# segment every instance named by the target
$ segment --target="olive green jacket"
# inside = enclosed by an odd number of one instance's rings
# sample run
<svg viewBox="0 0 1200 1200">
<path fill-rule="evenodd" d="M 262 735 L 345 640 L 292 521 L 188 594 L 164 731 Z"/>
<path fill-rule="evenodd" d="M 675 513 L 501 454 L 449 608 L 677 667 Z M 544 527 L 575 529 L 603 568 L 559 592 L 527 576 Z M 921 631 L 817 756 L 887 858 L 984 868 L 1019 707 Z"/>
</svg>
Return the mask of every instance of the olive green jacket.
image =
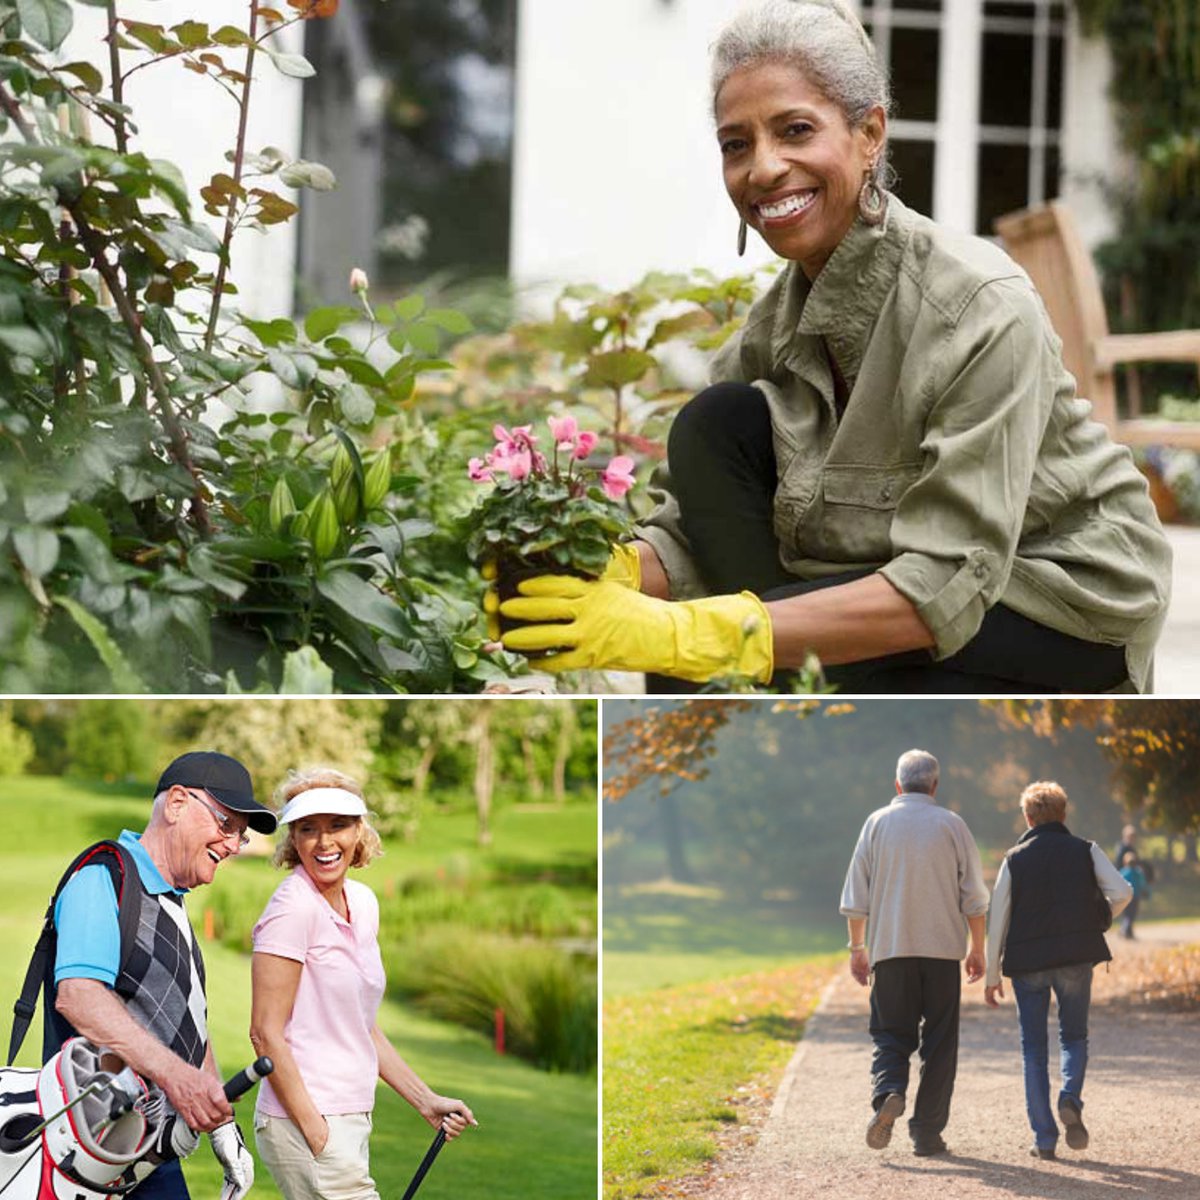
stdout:
<svg viewBox="0 0 1200 1200">
<path fill-rule="evenodd" d="M 1169 599 L 1171 552 L 1130 452 L 1112 443 L 1061 362 L 1060 343 L 1027 276 L 1002 250 L 982 239 L 951 233 L 892 198 L 883 225 L 854 224 L 813 284 L 791 263 L 751 309 L 745 325 L 714 357 L 712 380 L 753 383 L 768 399 L 779 479 L 773 514 L 784 567 L 804 580 L 874 566 L 911 602 L 935 638 L 938 659 L 954 654 L 978 632 L 986 609 L 999 601 L 1039 623 L 1088 641 L 1126 646 L 1129 677 L 1139 692 L 1147 686 L 1153 650 Z M 666 471 L 661 502 L 639 531 L 661 558 L 675 599 L 706 593 L 689 550 Z M 839 424 L 826 345 L 851 391 Z"/>
</svg>

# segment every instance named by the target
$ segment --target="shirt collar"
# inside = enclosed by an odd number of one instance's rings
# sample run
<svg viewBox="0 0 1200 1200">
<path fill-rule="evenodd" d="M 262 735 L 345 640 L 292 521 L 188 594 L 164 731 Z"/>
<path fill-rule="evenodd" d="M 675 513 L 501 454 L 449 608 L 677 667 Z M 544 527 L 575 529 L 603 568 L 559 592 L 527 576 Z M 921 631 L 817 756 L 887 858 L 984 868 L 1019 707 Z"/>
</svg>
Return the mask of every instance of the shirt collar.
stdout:
<svg viewBox="0 0 1200 1200">
<path fill-rule="evenodd" d="M 149 854 L 141 844 L 139 834 L 126 829 L 121 832 L 118 840 L 131 854 L 137 867 L 143 887 L 150 895 L 159 895 L 169 893 L 176 895 L 186 895 L 189 889 L 176 887 L 167 882 Z"/>
<path fill-rule="evenodd" d="M 802 358 L 821 351 L 819 346 L 797 347 L 796 333 L 824 340 L 849 386 L 857 377 L 870 333 L 897 276 L 900 259 L 914 227 L 915 214 L 890 194 L 883 223 L 873 227 L 857 218 L 814 281 L 810 282 L 797 262 L 788 266 L 770 340 L 775 361 L 784 365 L 799 353 Z"/>
<path fill-rule="evenodd" d="M 336 923 L 349 927 L 352 923 L 341 916 L 333 907 L 319 890 L 309 874 L 299 861 L 291 870 L 303 881 Z M 347 894 L 347 907 L 349 912 L 349 895 Z"/>
<path fill-rule="evenodd" d="M 936 805 L 937 802 L 935 797 L 931 795 L 923 793 L 909 793 L 905 792 L 897 795 L 893 800 L 891 804 L 898 804 L 904 802 L 920 802 L 932 805 Z"/>
<path fill-rule="evenodd" d="M 1051 833 L 1058 834 L 1070 834 L 1064 823 L 1055 821 L 1041 823 L 1026 830 L 1019 838 L 1019 844 L 1024 843 L 1038 836 Z"/>
</svg>

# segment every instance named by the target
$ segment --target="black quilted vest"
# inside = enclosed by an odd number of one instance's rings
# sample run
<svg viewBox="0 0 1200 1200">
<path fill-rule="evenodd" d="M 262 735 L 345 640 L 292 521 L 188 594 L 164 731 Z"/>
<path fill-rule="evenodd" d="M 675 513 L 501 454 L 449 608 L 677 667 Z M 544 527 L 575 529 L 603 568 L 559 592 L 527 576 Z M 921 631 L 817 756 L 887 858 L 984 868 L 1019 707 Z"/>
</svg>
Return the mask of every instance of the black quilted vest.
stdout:
<svg viewBox="0 0 1200 1200">
<path fill-rule="evenodd" d="M 1011 878 L 1011 915 L 1002 964 L 1003 975 L 1010 976 L 1066 965 L 1107 961 L 1112 958 L 1102 931 L 1105 927 L 1089 842 L 1073 836 L 1062 822 L 1048 822 L 1028 830 L 1006 857 Z"/>
</svg>

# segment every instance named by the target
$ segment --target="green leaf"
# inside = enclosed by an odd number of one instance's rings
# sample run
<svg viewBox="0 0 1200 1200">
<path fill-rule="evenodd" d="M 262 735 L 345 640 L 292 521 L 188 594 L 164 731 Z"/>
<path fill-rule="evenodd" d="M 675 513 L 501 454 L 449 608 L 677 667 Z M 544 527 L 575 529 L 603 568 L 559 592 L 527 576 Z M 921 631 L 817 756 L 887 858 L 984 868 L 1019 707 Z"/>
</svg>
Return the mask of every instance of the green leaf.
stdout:
<svg viewBox="0 0 1200 1200">
<path fill-rule="evenodd" d="M 58 70 L 75 75 L 81 82 L 87 91 L 94 94 L 100 91 L 103 86 L 103 78 L 99 70 L 89 62 L 80 61 L 63 65 Z"/>
<path fill-rule="evenodd" d="M 394 309 L 396 319 L 405 322 L 413 320 L 424 311 L 425 303 L 423 296 L 417 293 L 413 293 L 395 302 Z"/>
<path fill-rule="evenodd" d="M 431 357 L 437 354 L 440 342 L 440 336 L 436 325 L 422 320 L 406 327 L 402 335 L 412 347 L 421 354 Z"/>
<path fill-rule="evenodd" d="M 308 78 L 315 75 L 315 70 L 309 61 L 302 55 L 276 51 L 266 46 L 260 47 L 268 54 L 275 66 L 283 75 L 294 78 Z"/>
<path fill-rule="evenodd" d="M 425 320 L 452 334 L 464 334 L 469 332 L 473 329 L 473 325 L 469 317 L 458 310 L 443 308 L 429 310 L 425 315 Z"/>
<path fill-rule="evenodd" d="M 319 342 L 337 331 L 342 325 L 360 318 L 360 310 L 345 305 L 321 307 L 313 310 L 306 316 L 304 324 L 305 333 L 312 342 Z"/>
<path fill-rule="evenodd" d="M 246 32 L 239 28 L 231 25 L 225 25 L 213 32 L 210 39 L 219 45 L 228 46 L 251 45 L 253 41 Z"/>
<path fill-rule="evenodd" d="M 59 557 L 59 539 L 53 531 L 45 527 L 27 525 L 13 530 L 12 540 L 18 556 L 29 573 L 37 579 L 41 579 L 53 569 Z"/>
<path fill-rule="evenodd" d="M 277 346 L 284 342 L 295 341 L 297 336 L 296 328 L 293 322 L 285 318 L 278 318 L 268 321 L 263 321 L 247 318 L 243 318 L 242 322 L 257 338 L 264 347 L 272 347 Z"/>
<path fill-rule="evenodd" d="M 622 387 L 640 380 L 657 364 L 653 355 L 639 350 L 612 351 L 595 354 L 590 357 L 583 384 L 592 387 Z"/>
<path fill-rule="evenodd" d="M 73 24 L 73 12 L 67 0 L 16 0 L 16 7 L 23 31 L 30 37 L 49 50 L 56 50 L 71 31 Z"/>
<path fill-rule="evenodd" d="M 116 693 L 140 693 L 148 690 L 145 684 L 128 663 L 124 655 L 100 620 L 75 600 L 66 596 L 56 596 L 55 600 L 73 619 L 86 636 L 109 672 Z"/>
<path fill-rule="evenodd" d="M 375 403 L 369 392 L 359 384 L 352 382 L 341 388 L 337 394 L 337 402 L 344 419 L 354 425 L 367 425 L 374 419 L 376 411 Z"/>
<path fill-rule="evenodd" d="M 209 45 L 210 41 L 208 26 L 201 22 L 190 20 L 171 27 L 171 31 L 182 45 L 190 50 Z"/>
<path fill-rule="evenodd" d="M 286 654 L 283 661 L 283 676 L 279 691 L 283 694 L 315 694 L 328 695 L 334 692 L 332 669 L 322 661 L 317 651 L 310 645 L 305 645 Z"/>
<path fill-rule="evenodd" d="M 331 191 L 337 188 L 337 181 L 333 172 L 323 164 L 301 160 L 297 160 L 279 170 L 279 179 L 287 185 L 296 188 L 308 188 L 318 191 Z"/>
<path fill-rule="evenodd" d="M 401 608 L 372 585 L 351 571 L 339 569 L 325 572 L 317 577 L 316 586 L 319 593 L 328 601 L 347 615 L 379 632 L 405 641 L 413 636 L 413 631 Z"/>
<path fill-rule="evenodd" d="M 27 492 L 24 497 L 24 507 L 27 520 L 32 523 L 39 524 L 54 520 L 67 510 L 71 503 L 71 497 L 69 492 L 47 488 L 43 486 Z"/>
</svg>

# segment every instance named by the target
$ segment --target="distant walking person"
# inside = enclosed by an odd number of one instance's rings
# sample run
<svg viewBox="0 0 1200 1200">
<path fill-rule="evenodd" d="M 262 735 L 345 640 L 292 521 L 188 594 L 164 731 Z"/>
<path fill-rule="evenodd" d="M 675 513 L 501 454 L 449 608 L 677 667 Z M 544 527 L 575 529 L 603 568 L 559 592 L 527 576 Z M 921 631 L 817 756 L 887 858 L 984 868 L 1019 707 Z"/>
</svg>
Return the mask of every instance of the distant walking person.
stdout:
<svg viewBox="0 0 1200 1200">
<path fill-rule="evenodd" d="M 901 756 L 896 767 L 896 799 L 867 817 L 846 875 L 839 911 L 848 918 L 851 975 L 865 987 L 872 976 L 870 1031 L 874 1044 L 872 1067 L 872 1117 L 865 1132 L 868 1147 L 880 1150 L 889 1144 L 894 1123 L 905 1110 L 911 1055 L 919 1051 L 921 1063 L 920 1083 L 908 1127 L 917 1156 L 945 1153 L 948 1148 L 941 1135 L 947 1124 L 957 1065 L 961 987 L 959 964 L 964 958 L 968 981 L 976 982 L 984 975 L 984 930 L 987 901 L 978 849 L 962 817 L 937 805 L 938 760 L 923 750 L 910 750 Z"/>
<path fill-rule="evenodd" d="M 1141 902 L 1150 898 L 1150 889 L 1147 871 L 1134 849 L 1127 849 L 1117 860 L 1120 875 L 1132 888 L 1132 897 L 1121 915 L 1121 933 L 1127 940 L 1135 937 L 1133 930 Z"/>
<path fill-rule="evenodd" d="M 1026 788 L 1019 799 L 1028 828 L 1002 862 L 991 901 L 985 999 L 990 1007 L 998 1007 L 997 997 L 1004 997 L 1001 974 L 1011 977 L 1019 1019 L 1028 1117 L 1035 1139 L 1031 1155 L 1054 1160 L 1059 1131 L 1050 1108 L 1047 1023 L 1051 991 L 1057 1001 L 1062 1082 L 1056 1106 L 1070 1149 L 1086 1149 L 1090 1137 L 1082 1119 L 1082 1091 L 1088 1058 L 1088 1018 L 1093 966 L 1112 959 L 1103 932 L 1128 903 L 1133 891 L 1096 844 L 1072 835 L 1064 823 L 1068 801 L 1065 791 L 1055 782 L 1034 782 Z"/>
</svg>

